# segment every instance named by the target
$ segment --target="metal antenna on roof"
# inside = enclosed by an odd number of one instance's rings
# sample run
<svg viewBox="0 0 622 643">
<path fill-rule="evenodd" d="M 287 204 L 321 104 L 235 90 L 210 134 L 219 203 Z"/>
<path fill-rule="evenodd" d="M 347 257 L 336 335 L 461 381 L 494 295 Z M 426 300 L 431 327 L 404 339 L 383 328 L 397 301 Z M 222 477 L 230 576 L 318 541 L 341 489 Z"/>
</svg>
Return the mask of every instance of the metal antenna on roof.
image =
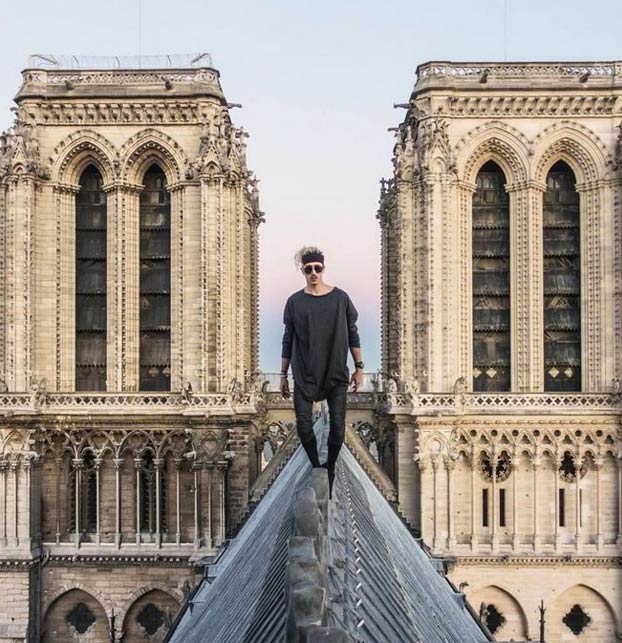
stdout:
<svg viewBox="0 0 622 643">
<path fill-rule="evenodd" d="M 505 0 L 504 3 L 504 61 L 507 62 L 508 46 L 508 26 L 509 10 L 509 6 L 510 0 Z"/>
<path fill-rule="evenodd" d="M 139 69 L 142 68 L 141 62 L 142 44 L 142 0 L 137 0 L 138 6 L 138 65 Z"/>
</svg>

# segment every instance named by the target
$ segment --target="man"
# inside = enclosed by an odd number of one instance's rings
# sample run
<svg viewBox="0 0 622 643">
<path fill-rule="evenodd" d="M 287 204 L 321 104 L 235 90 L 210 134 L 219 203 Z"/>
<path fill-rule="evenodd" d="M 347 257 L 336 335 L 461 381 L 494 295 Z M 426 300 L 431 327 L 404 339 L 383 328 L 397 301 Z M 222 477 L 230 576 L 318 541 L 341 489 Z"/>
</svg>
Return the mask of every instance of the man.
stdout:
<svg viewBox="0 0 622 643">
<path fill-rule="evenodd" d="M 323 253 L 316 247 L 304 247 L 296 255 L 296 261 L 306 280 L 305 288 L 290 295 L 285 306 L 283 320 L 285 326 L 282 343 L 282 353 L 280 391 L 284 398 L 290 397 L 287 373 L 291 359 L 294 384 L 294 405 L 298 435 L 313 467 L 327 467 L 331 496 L 337 458 L 344 439 L 347 395 L 349 380 L 354 392 L 361 386 L 364 367 L 356 322 L 359 315 L 346 292 L 324 282 L 325 263 Z M 325 399 L 328 403 L 330 419 L 327 462 L 320 465 L 312 418 L 312 402 Z M 355 370 L 350 381 L 347 365 L 348 346 L 354 360 Z"/>
</svg>

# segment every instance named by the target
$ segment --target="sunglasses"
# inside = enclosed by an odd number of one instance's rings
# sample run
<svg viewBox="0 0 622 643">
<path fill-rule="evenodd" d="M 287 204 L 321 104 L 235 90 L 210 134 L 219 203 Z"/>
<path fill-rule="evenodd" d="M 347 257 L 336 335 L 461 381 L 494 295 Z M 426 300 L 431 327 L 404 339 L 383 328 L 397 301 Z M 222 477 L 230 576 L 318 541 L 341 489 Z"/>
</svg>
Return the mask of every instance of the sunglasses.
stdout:
<svg viewBox="0 0 622 643">
<path fill-rule="evenodd" d="M 313 272 L 319 274 L 323 271 L 324 267 L 322 264 L 308 264 L 304 266 L 303 270 L 305 274 L 310 274 Z"/>
</svg>

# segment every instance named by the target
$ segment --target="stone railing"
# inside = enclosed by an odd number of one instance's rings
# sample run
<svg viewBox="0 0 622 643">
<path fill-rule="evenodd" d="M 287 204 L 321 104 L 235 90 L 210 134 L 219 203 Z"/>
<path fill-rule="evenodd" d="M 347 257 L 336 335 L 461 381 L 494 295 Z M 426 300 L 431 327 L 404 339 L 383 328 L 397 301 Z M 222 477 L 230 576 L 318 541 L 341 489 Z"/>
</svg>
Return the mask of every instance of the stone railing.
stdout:
<svg viewBox="0 0 622 643">
<path fill-rule="evenodd" d="M 417 69 L 417 80 L 420 81 L 432 77 L 442 76 L 456 78 L 480 77 L 485 73 L 491 77 L 508 79 L 541 77 L 542 78 L 559 78 L 566 79 L 587 74 L 591 77 L 606 78 L 610 79 L 615 76 L 622 76 L 622 61 L 591 62 L 511 63 L 459 63 L 438 61 L 422 64 Z"/>
<path fill-rule="evenodd" d="M 415 415 L 458 414 L 499 414 L 513 409 L 528 413 L 590 414 L 595 413 L 617 414 L 622 412 L 621 396 L 617 394 L 603 393 L 493 393 L 485 394 L 466 392 L 457 394 L 433 393 L 412 394 L 408 393 L 387 393 L 385 397 L 387 413 L 403 413 Z"/>
<path fill-rule="evenodd" d="M 108 413 L 141 414 L 155 410 L 162 414 L 205 415 L 228 415 L 236 413 L 254 413 L 257 396 L 252 393 L 242 393 L 234 395 L 225 393 L 197 394 L 184 395 L 178 393 L 38 393 L 0 393 L 0 415 L 31 414 L 35 413 L 46 414 L 66 413 L 71 414 L 83 414 L 97 412 Z"/>
</svg>

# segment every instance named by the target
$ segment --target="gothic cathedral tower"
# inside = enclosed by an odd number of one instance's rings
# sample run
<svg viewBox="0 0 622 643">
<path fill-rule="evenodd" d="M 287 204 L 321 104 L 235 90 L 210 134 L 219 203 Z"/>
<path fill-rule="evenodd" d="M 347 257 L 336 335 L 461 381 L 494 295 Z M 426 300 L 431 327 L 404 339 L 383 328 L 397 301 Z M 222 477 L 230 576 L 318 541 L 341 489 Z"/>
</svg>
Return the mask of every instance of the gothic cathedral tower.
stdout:
<svg viewBox="0 0 622 643">
<path fill-rule="evenodd" d="M 77 640 L 88 632 L 89 640 L 161 640 L 194 581 L 193 561 L 213 555 L 246 506 L 249 482 L 247 438 L 256 409 L 256 373 L 258 366 L 258 224 L 264 219 L 258 205 L 257 183 L 245 162 L 246 134 L 231 123 L 228 105 L 208 54 L 190 59 L 88 60 L 33 57 L 16 98 L 15 125 L 3 134 L 0 155 L 0 415 L 0 587 L 5 608 L 0 611 L 0 641 Z"/>
<path fill-rule="evenodd" d="M 405 118 L 397 131 L 392 180 L 383 183 L 379 216 L 382 237 L 383 369 L 389 379 L 387 431 L 392 432 L 397 458 L 395 477 L 401 506 L 434 554 L 445 559 L 455 585 L 461 585 L 497 638 L 518 640 L 538 638 L 539 602 L 546 608 L 547 642 L 582 636 L 584 641 L 613 642 L 621 637 L 622 457 L 621 445 L 622 303 L 622 63 L 431 63 L 420 66 Z"/>
</svg>

